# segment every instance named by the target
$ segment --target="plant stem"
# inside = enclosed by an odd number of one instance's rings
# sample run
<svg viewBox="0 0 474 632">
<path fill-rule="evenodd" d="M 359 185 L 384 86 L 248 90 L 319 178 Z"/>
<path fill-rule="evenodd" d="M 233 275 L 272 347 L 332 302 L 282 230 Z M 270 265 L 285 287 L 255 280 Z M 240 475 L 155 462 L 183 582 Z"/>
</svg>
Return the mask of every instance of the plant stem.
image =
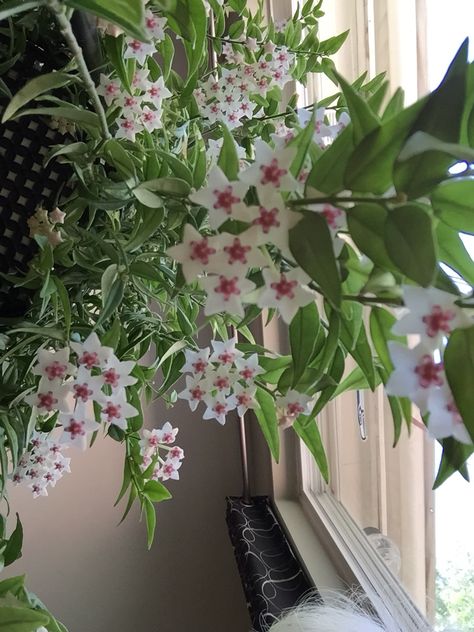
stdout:
<svg viewBox="0 0 474 632">
<path fill-rule="evenodd" d="M 342 203 L 381 203 L 383 204 L 389 202 L 401 202 L 401 200 L 397 197 L 379 198 L 381 197 L 360 197 L 356 196 L 346 197 L 326 196 L 328 197 L 321 197 L 297 199 L 285 202 L 289 206 L 303 206 L 311 204 L 323 204 L 327 203 L 336 205 Z"/>
<path fill-rule="evenodd" d="M 345 300 L 358 302 L 364 304 L 381 304 L 399 306 L 404 306 L 404 300 L 400 297 L 370 297 L 362 295 L 344 295 L 341 297 Z"/>
<path fill-rule="evenodd" d="M 92 101 L 95 110 L 99 118 L 100 125 L 102 129 L 102 134 L 105 139 L 110 139 L 111 135 L 109 131 L 105 112 L 101 101 L 84 58 L 82 50 L 78 43 L 73 31 L 69 20 L 66 15 L 64 5 L 58 0 L 47 0 L 47 5 L 49 9 L 54 15 L 63 36 L 67 44 L 77 63 L 79 73 L 83 81 L 85 87 Z"/>
</svg>

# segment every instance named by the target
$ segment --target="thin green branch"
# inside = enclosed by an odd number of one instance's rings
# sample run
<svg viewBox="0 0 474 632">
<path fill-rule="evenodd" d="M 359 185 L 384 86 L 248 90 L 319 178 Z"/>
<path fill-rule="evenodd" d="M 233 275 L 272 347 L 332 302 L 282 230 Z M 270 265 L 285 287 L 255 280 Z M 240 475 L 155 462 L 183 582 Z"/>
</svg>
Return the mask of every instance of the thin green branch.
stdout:
<svg viewBox="0 0 474 632">
<path fill-rule="evenodd" d="M 94 109 L 98 116 L 104 139 L 110 139 L 111 135 L 108 128 L 105 111 L 86 63 L 84 57 L 82 50 L 75 36 L 68 18 L 65 11 L 65 7 L 60 0 L 47 0 L 47 6 L 54 16 L 60 28 L 60 30 L 67 44 L 77 63 L 79 73 L 83 81 L 85 87 L 91 99 Z"/>
<path fill-rule="evenodd" d="M 306 198 L 291 200 L 286 202 L 287 205 L 293 207 L 304 206 L 312 204 L 332 204 L 336 206 L 339 204 L 350 203 L 379 203 L 384 204 L 388 202 L 399 203 L 402 201 L 399 197 L 366 197 L 354 196 L 346 197 L 328 196 L 322 197 Z"/>
</svg>

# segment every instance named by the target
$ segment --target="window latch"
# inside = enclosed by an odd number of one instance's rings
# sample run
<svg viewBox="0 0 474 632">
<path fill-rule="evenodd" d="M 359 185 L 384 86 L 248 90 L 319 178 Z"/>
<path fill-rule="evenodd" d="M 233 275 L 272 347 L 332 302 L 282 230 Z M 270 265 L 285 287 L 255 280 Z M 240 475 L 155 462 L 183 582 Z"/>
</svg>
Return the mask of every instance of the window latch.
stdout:
<svg viewBox="0 0 474 632">
<path fill-rule="evenodd" d="M 361 439 L 365 441 L 367 438 L 366 422 L 365 417 L 364 395 L 363 391 L 358 390 L 356 391 L 357 403 L 357 417 L 359 428 L 360 435 Z"/>
</svg>

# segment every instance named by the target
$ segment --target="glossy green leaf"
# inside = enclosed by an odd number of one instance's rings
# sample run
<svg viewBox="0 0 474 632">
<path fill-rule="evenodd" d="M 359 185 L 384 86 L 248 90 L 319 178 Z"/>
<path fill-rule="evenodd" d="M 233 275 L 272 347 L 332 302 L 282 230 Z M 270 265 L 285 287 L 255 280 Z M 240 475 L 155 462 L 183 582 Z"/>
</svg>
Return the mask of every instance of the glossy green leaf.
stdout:
<svg viewBox="0 0 474 632">
<path fill-rule="evenodd" d="M 329 468 L 327 459 L 320 433 L 316 420 L 312 419 L 310 423 L 305 423 L 303 424 L 300 417 L 295 422 L 292 427 L 297 434 L 303 441 L 313 456 L 321 474 L 326 482 L 329 483 Z"/>
<path fill-rule="evenodd" d="M 123 55 L 124 40 L 125 38 L 123 34 L 116 37 L 109 35 L 105 35 L 103 40 L 108 59 L 114 68 L 121 82 L 129 94 L 132 94 L 132 89 L 126 60 Z"/>
<path fill-rule="evenodd" d="M 432 205 L 437 216 L 446 224 L 458 231 L 474 234 L 474 179 L 470 178 L 462 178 L 441 184 L 435 189 L 431 197 Z"/>
<path fill-rule="evenodd" d="M 191 187 L 193 183 L 193 176 L 189 168 L 182 159 L 171 153 L 155 148 L 156 155 L 160 156 L 172 171 L 176 177 L 187 182 Z"/>
<path fill-rule="evenodd" d="M 16 516 L 17 519 L 15 528 L 9 539 L 6 547 L 3 553 L 4 561 L 6 567 L 11 564 L 21 557 L 22 553 L 23 537 L 23 530 L 21 522 L 18 513 Z"/>
<path fill-rule="evenodd" d="M 158 481 L 150 480 L 145 483 L 145 485 L 143 489 L 143 493 L 153 502 L 159 502 L 173 498 L 168 490 L 163 484 Z"/>
<path fill-rule="evenodd" d="M 440 222 L 436 228 L 436 234 L 438 242 L 439 254 L 440 260 L 456 271 L 470 284 L 474 286 L 474 262 L 470 254 L 467 250 L 462 240 L 459 235 L 458 231 L 452 229 L 445 224 Z"/>
<path fill-rule="evenodd" d="M 26 605 L 23 607 L 17 607 L 0 604 L 0 632 L 35 632 L 39 627 L 49 625 L 50 617 L 33 609 Z"/>
<path fill-rule="evenodd" d="M 465 425 L 474 442 L 474 391 L 473 387 L 474 381 L 474 325 L 468 328 L 455 330 L 449 337 L 444 356 L 444 365 L 448 382 L 454 397 L 455 402 Z"/>
<path fill-rule="evenodd" d="M 354 142 L 358 143 L 371 132 L 380 125 L 379 119 L 376 115 L 370 108 L 366 100 L 355 90 L 353 86 L 346 81 L 342 76 L 335 72 L 335 75 L 340 85 L 348 106 L 354 137 Z"/>
<path fill-rule="evenodd" d="M 273 398 L 268 392 L 258 386 L 255 395 L 258 406 L 254 411 L 263 434 L 275 461 L 279 462 L 280 444 L 279 440 L 278 423 L 275 408 L 275 403 Z"/>
<path fill-rule="evenodd" d="M 332 399 L 348 391 L 355 390 L 364 390 L 369 388 L 369 384 L 365 375 L 361 368 L 357 366 L 338 384 L 336 390 L 332 393 L 331 399 Z"/>
<path fill-rule="evenodd" d="M 383 269 L 392 270 L 394 266 L 387 252 L 385 241 L 385 225 L 388 214 L 387 209 L 380 204 L 370 203 L 355 205 L 347 214 L 347 221 L 350 234 L 354 242 L 361 252 L 368 256 L 374 264 Z"/>
<path fill-rule="evenodd" d="M 147 539 L 148 549 L 150 549 L 153 543 L 155 530 L 156 526 L 156 511 L 154 505 L 147 497 L 143 497 L 143 505 L 145 513 L 146 524 L 147 530 Z"/>
<path fill-rule="evenodd" d="M 296 261 L 300 266 L 318 285 L 322 292 L 334 307 L 339 308 L 341 301 L 341 282 L 333 248 L 332 238 L 325 218 L 320 213 L 307 213 L 290 232 L 290 249 Z"/>
<path fill-rule="evenodd" d="M 113 23 L 121 27 L 128 35 L 142 41 L 147 41 L 148 37 L 145 27 L 145 23 L 144 4 L 142 0 L 111 0 L 65 0 L 66 4 L 70 7 L 88 12 Z"/>
<path fill-rule="evenodd" d="M 337 137 L 334 141 L 320 156 L 315 162 L 306 182 L 306 196 L 311 196 L 311 188 L 328 195 L 332 195 L 345 189 L 344 177 L 348 161 L 353 151 L 355 145 L 352 125 L 348 125 Z"/>
<path fill-rule="evenodd" d="M 73 121 L 75 123 L 91 129 L 100 129 L 100 123 L 97 113 L 80 108 L 71 106 L 69 107 L 64 107 L 42 107 L 17 111 L 12 118 L 17 119 L 26 116 L 45 116 L 49 117 L 62 118 Z"/>
<path fill-rule="evenodd" d="M 221 124 L 221 128 L 223 136 L 223 143 L 218 160 L 218 165 L 229 180 L 233 180 L 237 179 L 239 171 L 239 161 L 236 147 L 234 139 L 232 135 L 224 124 Z"/>
<path fill-rule="evenodd" d="M 2 119 L 3 123 L 15 117 L 19 110 L 28 103 L 45 93 L 66 85 L 78 79 L 71 75 L 61 72 L 53 72 L 37 76 L 32 79 L 15 94 L 5 110 Z"/>
<path fill-rule="evenodd" d="M 459 471 L 464 478 L 469 482 L 469 476 L 466 465 L 467 461 L 474 451 L 474 445 L 466 445 L 457 441 L 453 437 L 449 437 L 442 440 L 441 444 L 443 448 L 442 457 L 436 479 L 432 489 L 437 489 L 455 472 Z"/>
<path fill-rule="evenodd" d="M 403 274 L 425 287 L 432 284 L 437 267 L 437 255 L 431 218 L 421 205 L 413 204 L 408 204 L 394 208 L 389 214 L 385 223 L 385 243 L 387 251 L 392 261 Z"/>
<path fill-rule="evenodd" d="M 292 321 L 289 327 L 289 333 L 291 350 L 293 361 L 293 385 L 297 384 L 307 367 L 312 357 L 320 326 L 319 313 L 315 302 L 299 309 Z"/>
</svg>

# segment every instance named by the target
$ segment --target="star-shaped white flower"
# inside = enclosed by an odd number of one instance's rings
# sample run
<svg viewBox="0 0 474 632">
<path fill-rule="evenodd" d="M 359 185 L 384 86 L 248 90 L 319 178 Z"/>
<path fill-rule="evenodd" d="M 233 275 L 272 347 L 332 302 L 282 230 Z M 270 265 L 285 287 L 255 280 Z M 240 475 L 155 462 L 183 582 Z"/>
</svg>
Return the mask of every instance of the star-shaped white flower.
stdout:
<svg viewBox="0 0 474 632">
<path fill-rule="evenodd" d="M 182 464 L 182 462 L 178 459 L 171 458 L 166 460 L 164 464 L 160 467 L 156 473 L 156 477 L 164 481 L 171 479 L 174 480 L 179 480 L 179 473 L 178 471 Z"/>
<path fill-rule="evenodd" d="M 137 60 L 140 65 L 144 66 L 147 60 L 147 58 L 154 55 L 156 51 L 156 47 L 155 44 L 142 42 L 138 40 L 134 39 L 130 37 L 126 37 L 125 41 L 126 43 L 126 47 L 124 53 L 124 59 L 133 59 Z"/>
<path fill-rule="evenodd" d="M 181 370 L 182 373 L 190 372 L 195 376 L 201 376 L 205 372 L 209 365 L 210 348 L 206 347 L 197 351 L 193 351 L 188 349 L 184 350 L 185 356 L 185 363 Z"/>
<path fill-rule="evenodd" d="M 203 420 L 216 419 L 220 425 L 224 425 L 226 421 L 226 415 L 235 408 L 235 404 L 230 398 L 226 398 L 222 393 L 218 393 L 214 398 L 207 398 L 207 408 L 203 415 Z"/>
<path fill-rule="evenodd" d="M 276 398 L 275 402 L 280 412 L 279 417 L 279 423 L 284 429 L 292 425 L 301 414 L 306 416 L 310 414 L 313 401 L 312 397 L 299 392 L 291 388 L 285 395 Z"/>
<path fill-rule="evenodd" d="M 148 78 L 150 70 L 146 68 L 140 68 L 142 69 L 137 69 L 132 80 L 132 87 L 139 90 L 144 91 L 146 90 L 149 83 Z"/>
<path fill-rule="evenodd" d="M 186 388 L 179 393 L 178 394 L 178 398 L 188 401 L 191 411 L 195 411 L 201 401 L 204 401 L 208 393 L 208 385 L 207 380 L 203 380 L 198 377 L 190 376 L 186 376 Z"/>
<path fill-rule="evenodd" d="M 115 138 L 125 138 L 133 142 L 134 142 L 136 138 L 136 134 L 142 132 L 144 128 L 141 122 L 136 120 L 133 116 L 129 114 L 128 116 L 124 116 L 116 121 L 118 128 L 115 134 Z"/>
<path fill-rule="evenodd" d="M 80 366 L 78 373 L 75 379 L 71 384 L 71 388 L 72 396 L 77 404 L 86 404 L 94 401 L 99 402 L 103 402 L 105 397 L 102 391 L 102 387 L 105 381 L 99 376 L 91 376 L 91 372 L 82 366 Z"/>
<path fill-rule="evenodd" d="M 162 128 L 162 114 L 161 110 L 153 110 L 146 106 L 145 106 L 139 116 L 139 119 L 141 123 L 150 133 L 156 130 Z"/>
<path fill-rule="evenodd" d="M 440 388 L 432 389 L 428 395 L 427 406 L 429 414 L 427 425 L 430 435 L 437 439 L 442 439 L 451 436 L 462 443 L 467 444 L 472 444 L 473 442 L 464 424 L 461 416 L 454 401 L 453 395 L 446 383 Z"/>
<path fill-rule="evenodd" d="M 243 306 L 246 296 L 252 292 L 255 288 L 255 284 L 247 279 L 243 278 L 232 274 L 210 275 L 200 279 L 200 284 L 207 293 L 207 297 L 204 312 L 206 316 L 223 312 L 243 318 L 245 314 Z"/>
<path fill-rule="evenodd" d="M 210 360 L 212 362 L 230 366 L 239 358 L 242 358 L 244 354 L 236 348 L 237 339 L 235 336 L 225 341 L 212 340 L 211 343 L 213 350 Z"/>
<path fill-rule="evenodd" d="M 106 104 L 109 106 L 120 97 L 121 93 L 121 86 L 119 81 L 115 79 L 113 80 L 104 74 L 102 72 L 100 75 L 100 82 L 96 89 L 98 94 L 104 97 Z"/>
<path fill-rule="evenodd" d="M 388 395 L 410 398 L 420 409 L 423 415 L 426 411 L 428 398 L 432 389 L 443 386 L 446 382 L 442 363 L 435 360 L 431 349 L 424 344 L 420 344 L 411 349 L 390 340 L 388 345 L 391 358 L 395 369 L 391 374 L 385 388 Z"/>
<path fill-rule="evenodd" d="M 63 433 L 61 437 L 61 442 L 73 447 L 84 449 L 86 449 L 89 435 L 100 429 L 100 424 L 93 420 L 86 417 L 81 410 L 81 415 L 76 412 L 68 414 L 63 414 L 59 415 L 59 422 L 63 428 Z"/>
<path fill-rule="evenodd" d="M 435 288 L 422 288 L 411 286 L 403 286 L 403 293 L 404 302 L 408 312 L 393 326 L 392 330 L 396 335 L 415 334 L 420 334 L 425 344 L 432 348 L 438 348 L 442 343 L 443 337 L 447 336 L 454 328 L 469 327 L 473 322 L 455 303 L 458 297 Z"/>
<path fill-rule="evenodd" d="M 120 388 L 121 389 L 134 384 L 137 382 L 137 378 L 130 375 L 137 364 L 133 361 L 121 361 L 112 353 L 107 360 L 105 366 L 102 371 L 102 383 L 116 389 Z"/>
<path fill-rule="evenodd" d="M 123 430 L 127 430 L 127 419 L 135 417 L 139 414 L 138 410 L 126 401 L 123 393 L 116 395 L 106 396 L 101 412 L 102 421 L 113 424 Z"/>
<path fill-rule="evenodd" d="M 239 383 L 235 383 L 233 389 L 233 393 L 229 398 L 231 406 L 237 408 L 238 416 L 243 417 L 249 409 L 255 409 L 258 405 L 255 398 L 256 386 L 251 386 L 247 385 L 243 386 Z"/>
<path fill-rule="evenodd" d="M 29 405 L 37 407 L 39 414 L 46 415 L 49 413 L 59 411 L 67 411 L 71 410 L 73 403 L 71 396 L 71 390 L 69 384 L 60 385 L 56 384 L 48 384 L 42 380 L 39 386 L 39 391 L 28 395 L 24 399 Z"/>
<path fill-rule="evenodd" d="M 78 364 L 83 366 L 88 369 L 104 366 L 107 361 L 111 356 L 113 352 L 112 348 L 102 345 L 96 333 L 92 332 L 83 343 L 71 342 L 71 346 L 78 357 Z"/>
<path fill-rule="evenodd" d="M 157 435 L 161 444 L 168 445 L 172 444 L 175 440 L 179 430 L 178 428 L 173 428 L 170 422 L 165 422 L 161 429 L 156 429 Z"/>
<path fill-rule="evenodd" d="M 273 269 L 264 269 L 262 273 L 265 283 L 263 288 L 257 301 L 257 305 L 262 308 L 277 308 L 281 316 L 285 323 L 290 324 L 298 309 L 307 305 L 315 300 L 315 294 L 305 285 L 310 278 L 303 272 L 297 268 L 286 273 L 278 272 Z"/>
<path fill-rule="evenodd" d="M 164 28 L 165 28 L 167 20 L 163 17 L 159 17 L 150 10 L 145 11 L 145 28 L 150 38 L 156 43 L 163 41 L 165 38 Z"/>
<path fill-rule="evenodd" d="M 258 138 L 255 143 L 255 160 L 253 164 L 244 171 L 240 173 L 239 178 L 248 185 L 261 186 L 268 185 L 280 191 L 292 191 L 297 189 L 297 182 L 290 172 L 290 166 L 296 154 L 296 149 L 293 147 L 288 147 L 277 152 L 272 149 L 267 143 Z"/>
<path fill-rule="evenodd" d="M 257 231 L 248 230 L 238 235 L 234 235 L 227 233 L 222 233 L 216 237 L 214 242 L 217 252 L 208 270 L 215 273 L 225 272 L 234 274 L 238 276 L 244 276 L 250 268 L 262 268 L 269 265 L 269 261 L 263 254 L 259 248 Z"/>
<path fill-rule="evenodd" d="M 209 223 L 212 229 L 218 229 L 227 219 L 236 219 L 244 221 L 248 221 L 249 217 L 246 206 L 243 201 L 245 195 L 248 189 L 247 185 L 241 182 L 231 182 L 217 165 L 209 171 L 207 185 L 189 196 L 194 203 L 199 204 L 208 209 L 209 213 Z"/>
<path fill-rule="evenodd" d="M 165 87 L 163 76 L 160 76 L 156 81 L 152 82 L 148 82 L 146 89 L 145 95 L 143 95 L 143 99 L 145 102 L 149 102 L 153 104 L 157 109 L 161 109 L 161 105 L 163 100 L 172 96 L 172 94 L 166 86 Z"/>
<path fill-rule="evenodd" d="M 43 349 L 38 351 L 38 362 L 32 369 L 33 374 L 42 376 L 46 382 L 53 382 L 57 380 L 63 380 L 68 375 L 72 375 L 75 373 L 75 369 L 69 361 L 70 349 L 67 347 L 56 351 Z"/>
<path fill-rule="evenodd" d="M 254 378 L 260 374 L 264 373 L 264 369 L 259 365 L 258 355 L 255 353 L 247 358 L 241 357 L 235 359 L 236 371 L 239 377 L 247 382 L 254 380 Z"/>
<path fill-rule="evenodd" d="M 203 237 L 191 224 L 186 224 L 183 233 L 183 240 L 181 244 L 168 248 L 166 252 L 171 257 L 182 264 L 183 275 L 188 283 L 193 281 L 204 272 L 208 270 L 213 257 L 216 255 L 217 250 L 214 244 L 215 238 Z"/>
</svg>

